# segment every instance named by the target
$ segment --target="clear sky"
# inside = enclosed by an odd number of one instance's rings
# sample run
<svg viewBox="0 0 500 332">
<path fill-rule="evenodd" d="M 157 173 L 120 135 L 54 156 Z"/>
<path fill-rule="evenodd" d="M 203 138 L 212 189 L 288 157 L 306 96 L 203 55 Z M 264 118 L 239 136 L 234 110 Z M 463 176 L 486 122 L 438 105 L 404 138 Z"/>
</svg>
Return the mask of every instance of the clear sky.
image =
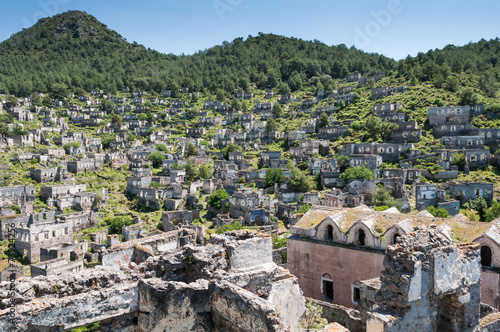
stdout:
<svg viewBox="0 0 500 332">
<path fill-rule="evenodd" d="M 277 34 L 311 40 L 316 39 L 328 45 L 345 44 L 349 47 L 353 45 L 365 51 L 380 53 L 393 58 L 399 59 L 435 48 L 441 48 L 449 44 L 462 45 L 482 39 L 488 40 L 500 36 L 500 1 L 496 0 L 437 0 L 316 0 L 305 1 L 291 0 L 149 0 L 136 1 L 128 0 L 3 0 L 0 16 L 0 41 L 7 39 L 12 34 L 34 24 L 40 18 L 71 10 L 81 10 L 93 15 L 100 21 L 126 38 L 130 42 L 134 41 L 163 53 L 190 54 L 239 37 L 255 36 L 260 32 Z"/>
</svg>

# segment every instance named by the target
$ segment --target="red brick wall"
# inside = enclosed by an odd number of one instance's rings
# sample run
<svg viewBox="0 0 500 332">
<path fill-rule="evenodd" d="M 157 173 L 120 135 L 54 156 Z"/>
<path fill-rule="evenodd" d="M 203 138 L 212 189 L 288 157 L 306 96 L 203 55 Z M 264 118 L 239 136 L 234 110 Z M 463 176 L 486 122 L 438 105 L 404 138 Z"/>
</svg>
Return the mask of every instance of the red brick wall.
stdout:
<svg viewBox="0 0 500 332">
<path fill-rule="evenodd" d="M 332 277 L 334 290 L 334 298 L 333 303 L 353 308 L 355 306 L 352 301 L 351 296 L 351 285 L 357 281 L 379 277 L 383 267 L 384 254 L 359 250 L 345 248 L 337 246 L 315 243 L 291 239 L 288 239 L 287 260 L 287 268 L 298 278 L 300 287 L 304 293 L 304 296 L 322 300 L 321 287 L 321 279 L 323 274 L 327 273 Z"/>
</svg>

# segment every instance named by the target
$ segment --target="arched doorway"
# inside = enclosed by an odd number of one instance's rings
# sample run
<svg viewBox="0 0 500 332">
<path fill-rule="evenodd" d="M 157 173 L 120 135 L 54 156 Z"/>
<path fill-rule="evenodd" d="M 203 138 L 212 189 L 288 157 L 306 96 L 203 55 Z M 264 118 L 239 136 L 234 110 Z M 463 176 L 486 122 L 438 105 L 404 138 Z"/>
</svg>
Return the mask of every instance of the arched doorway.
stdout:
<svg viewBox="0 0 500 332">
<path fill-rule="evenodd" d="M 333 241 L 333 227 L 332 225 L 328 225 L 326 231 L 326 240 L 329 241 Z"/>
<path fill-rule="evenodd" d="M 392 244 L 396 244 L 398 239 L 399 239 L 400 235 L 397 233 L 396 232 L 393 236 L 393 239 Z"/>
<path fill-rule="evenodd" d="M 492 260 L 492 249 L 487 246 L 482 246 L 481 249 L 481 264 L 484 266 L 491 266 Z"/>
<path fill-rule="evenodd" d="M 321 289 L 323 298 L 325 302 L 333 302 L 334 294 L 333 281 L 330 275 L 326 273 L 322 275 L 322 280 Z"/>
<path fill-rule="evenodd" d="M 359 245 L 364 246 L 365 244 L 365 231 L 361 229 L 358 232 L 358 241 Z"/>
</svg>

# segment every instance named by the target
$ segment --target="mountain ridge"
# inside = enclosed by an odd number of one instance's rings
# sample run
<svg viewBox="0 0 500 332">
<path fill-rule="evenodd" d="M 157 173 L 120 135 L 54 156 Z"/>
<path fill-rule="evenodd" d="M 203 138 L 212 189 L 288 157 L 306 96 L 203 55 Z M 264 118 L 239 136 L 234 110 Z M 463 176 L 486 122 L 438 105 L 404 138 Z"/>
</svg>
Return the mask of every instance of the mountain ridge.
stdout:
<svg viewBox="0 0 500 332">
<path fill-rule="evenodd" d="M 0 44 L 0 93 L 9 93 L 24 96 L 34 92 L 52 92 L 54 84 L 65 84 L 70 90 L 100 88 L 113 93 L 123 87 L 159 91 L 163 89 L 175 89 L 180 86 L 189 87 L 191 91 L 208 91 L 215 94 L 220 91 L 229 96 L 239 90 L 247 90 L 251 84 L 263 90 L 288 85 L 293 92 L 306 85 L 315 84 L 320 77 L 342 78 L 353 72 L 358 72 L 365 76 L 383 71 L 390 75 L 403 76 L 408 79 L 444 81 L 451 72 L 457 73 L 482 74 L 490 71 L 497 81 L 500 77 L 498 57 L 500 53 L 500 43 L 498 39 L 459 46 L 448 45 L 444 49 L 431 51 L 398 61 L 377 53 L 367 53 L 345 45 L 330 46 L 318 41 L 305 41 L 298 38 L 269 34 L 237 38 L 191 55 L 164 54 L 127 41 L 118 33 L 110 29 L 93 16 L 81 11 L 69 11 L 52 17 L 40 19 L 35 25 L 16 34 Z M 327 83 L 323 88 L 330 90 L 335 88 Z"/>
</svg>

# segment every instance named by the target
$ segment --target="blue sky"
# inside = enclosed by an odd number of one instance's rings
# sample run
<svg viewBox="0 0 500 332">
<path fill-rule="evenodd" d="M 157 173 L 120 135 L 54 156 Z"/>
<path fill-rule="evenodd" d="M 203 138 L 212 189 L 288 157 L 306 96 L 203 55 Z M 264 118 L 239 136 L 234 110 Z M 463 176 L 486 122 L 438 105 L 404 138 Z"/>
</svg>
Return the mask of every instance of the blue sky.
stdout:
<svg viewBox="0 0 500 332">
<path fill-rule="evenodd" d="M 0 41 L 6 40 L 12 34 L 35 23 L 40 18 L 75 9 L 85 11 L 122 35 L 130 42 L 134 41 L 163 53 L 190 54 L 238 37 L 245 37 L 263 32 L 297 37 L 307 40 L 318 40 L 328 45 L 345 44 L 349 47 L 353 45 L 365 51 L 380 53 L 396 59 L 452 44 L 461 45 L 484 38 L 488 40 L 500 36 L 500 2 L 496 0 L 467 1 L 455 0 L 432 1 L 428 0 L 315 0 L 309 1 L 287 0 L 144 0 L 140 1 L 124 0 L 3 0 L 0 18 Z"/>
</svg>

